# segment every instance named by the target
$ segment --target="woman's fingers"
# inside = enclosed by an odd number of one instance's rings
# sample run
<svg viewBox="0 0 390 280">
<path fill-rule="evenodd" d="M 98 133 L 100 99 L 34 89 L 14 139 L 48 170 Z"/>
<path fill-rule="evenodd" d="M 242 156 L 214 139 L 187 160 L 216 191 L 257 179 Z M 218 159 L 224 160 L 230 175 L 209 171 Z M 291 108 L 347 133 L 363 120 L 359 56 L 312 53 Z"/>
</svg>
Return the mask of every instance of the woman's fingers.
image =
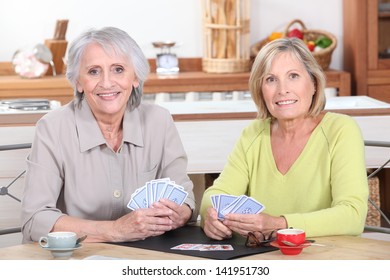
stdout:
<svg viewBox="0 0 390 280">
<path fill-rule="evenodd" d="M 220 221 L 218 220 L 217 213 L 215 209 L 211 207 L 210 206 L 207 210 L 204 226 L 204 231 L 207 236 L 213 239 L 220 240 L 224 239 L 229 238 L 232 236 L 232 231 L 227 227 Z"/>
</svg>

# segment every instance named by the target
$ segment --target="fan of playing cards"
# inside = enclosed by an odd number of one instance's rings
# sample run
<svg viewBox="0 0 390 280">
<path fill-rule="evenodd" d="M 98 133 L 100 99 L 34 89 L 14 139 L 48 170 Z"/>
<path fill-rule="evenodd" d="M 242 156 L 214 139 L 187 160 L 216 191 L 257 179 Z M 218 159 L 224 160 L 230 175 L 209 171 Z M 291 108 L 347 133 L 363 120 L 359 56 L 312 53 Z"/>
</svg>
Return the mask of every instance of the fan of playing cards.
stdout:
<svg viewBox="0 0 390 280">
<path fill-rule="evenodd" d="M 182 205 L 189 194 L 184 190 L 182 186 L 176 184 L 168 178 L 163 178 L 149 181 L 143 186 L 137 189 L 132 195 L 127 207 L 133 210 L 144 208 L 149 208 L 153 203 L 158 201 L 162 198 L 168 199 L 178 204 L 178 205 Z"/>
<path fill-rule="evenodd" d="M 265 206 L 260 203 L 254 199 L 245 195 L 238 196 L 230 195 L 221 194 L 217 195 L 211 195 L 211 199 L 213 207 L 218 213 L 218 219 L 223 220 L 225 215 L 230 213 L 247 214 L 257 214 L 264 210 Z"/>
</svg>

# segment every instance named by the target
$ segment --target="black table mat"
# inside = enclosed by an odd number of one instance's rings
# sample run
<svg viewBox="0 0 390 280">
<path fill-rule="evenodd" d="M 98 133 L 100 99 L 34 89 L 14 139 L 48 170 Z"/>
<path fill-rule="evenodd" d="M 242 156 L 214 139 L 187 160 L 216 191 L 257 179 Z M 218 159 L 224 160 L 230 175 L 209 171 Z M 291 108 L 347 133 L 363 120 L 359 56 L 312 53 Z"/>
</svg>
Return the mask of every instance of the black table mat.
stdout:
<svg viewBox="0 0 390 280">
<path fill-rule="evenodd" d="M 175 230 L 167 232 L 160 236 L 154 237 L 150 237 L 144 240 L 132 242 L 110 243 L 111 244 L 152 250 L 178 254 L 212 259 L 225 260 L 231 259 L 278 250 L 277 248 L 271 246 L 267 247 L 247 248 L 245 245 L 245 238 L 238 235 L 234 235 L 233 238 L 221 241 L 212 240 L 205 235 L 201 227 L 195 226 L 186 226 Z M 234 250 L 230 251 L 208 251 L 174 250 L 170 249 L 173 247 L 184 243 L 203 244 L 229 244 L 233 246 Z"/>
</svg>

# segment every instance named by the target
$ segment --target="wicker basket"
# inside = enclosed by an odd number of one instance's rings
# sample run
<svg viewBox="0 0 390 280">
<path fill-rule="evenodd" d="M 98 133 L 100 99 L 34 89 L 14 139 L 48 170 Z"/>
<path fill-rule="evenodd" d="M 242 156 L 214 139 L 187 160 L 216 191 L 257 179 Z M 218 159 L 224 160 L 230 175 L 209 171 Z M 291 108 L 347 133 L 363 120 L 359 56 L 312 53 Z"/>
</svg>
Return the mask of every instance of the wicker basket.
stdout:
<svg viewBox="0 0 390 280">
<path fill-rule="evenodd" d="M 202 61 L 202 70 L 211 73 L 225 73 L 246 72 L 250 70 L 250 51 L 249 36 L 250 22 L 249 18 L 250 14 L 250 0 L 202 0 L 204 36 L 204 55 Z"/>
<path fill-rule="evenodd" d="M 380 207 L 380 198 L 379 185 L 379 181 L 378 177 L 373 177 L 368 180 L 369 190 L 369 196 L 372 201 L 379 207 Z M 377 227 L 381 226 L 381 216 L 377 209 L 369 202 L 368 205 L 368 211 L 366 219 L 366 225 L 371 226 L 377 226 Z"/>
<path fill-rule="evenodd" d="M 202 61 L 202 68 L 204 72 L 215 73 L 227 73 L 248 72 L 250 69 L 250 60 L 248 59 L 223 59 L 207 58 L 203 58 Z"/>
<path fill-rule="evenodd" d="M 329 69 L 330 61 L 331 63 L 332 54 L 337 45 L 337 41 L 336 37 L 332 34 L 326 31 L 322 30 L 307 29 L 304 23 L 300 19 L 295 19 L 290 22 L 286 27 L 283 33 L 283 37 L 286 37 L 292 26 L 298 24 L 304 36 L 304 41 L 315 41 L 318 37 L 322 36 L 326 36 L 332 40 L 332 44 L 328 47 L 322 50 L 316 51 L 312 53 L 319 65 L 325 70 Z M 267 38 L 258 42 L 251 46 L 251 58 L 253 59 L 264 45 L 271 41 Z"/>
<path fill-rule="evenodd" d="M 262 40 L 258 42 L 257 42 L 250 47 L 250 56 L 252 63 L 261 49 L 261 48 L 271 41 L 267 38 L 266 38 Z"/>
</svg>

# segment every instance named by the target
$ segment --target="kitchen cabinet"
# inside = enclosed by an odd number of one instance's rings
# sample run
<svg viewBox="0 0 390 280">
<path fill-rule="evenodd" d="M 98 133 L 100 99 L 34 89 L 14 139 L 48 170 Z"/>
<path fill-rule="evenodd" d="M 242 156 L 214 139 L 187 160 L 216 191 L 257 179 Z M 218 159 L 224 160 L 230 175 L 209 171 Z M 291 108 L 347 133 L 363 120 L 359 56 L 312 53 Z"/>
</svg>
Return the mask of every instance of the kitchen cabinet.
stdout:
<svg viewBox="0 0 390 280">
<path fill-rule="evenodd" d="M 344 59 L 344 65 L 343 69 L 351 73 L 351 85 L 352 93 L 358 95 L 367 95 L 373 98 L 390 103 L 390 4 L 390 0 L 344 0 L 343 5 L 343 15 Z"/>
<path fill-rule="evenodd" d="M 343 69 L 351 73 L 351 89 L 353 94 L 360 95 L 367 95 L 373 98 L 390 103 L 390 8 L 386 9 L 383 7 L 390 6 L 390 0 L 343 0 L 343 27 L 344 47 L 343 51 L 344 61 L 344 65 Z M 386 209 L 385 213 L 389 216 L 390 195 L 388 189 L 390 185 L 390 169 L 385 167 L 378 175 L 380 182 L 380 201 L 382 209 Z M 383 222 L 383 225 L 390 226 Z"/>
</svg>

